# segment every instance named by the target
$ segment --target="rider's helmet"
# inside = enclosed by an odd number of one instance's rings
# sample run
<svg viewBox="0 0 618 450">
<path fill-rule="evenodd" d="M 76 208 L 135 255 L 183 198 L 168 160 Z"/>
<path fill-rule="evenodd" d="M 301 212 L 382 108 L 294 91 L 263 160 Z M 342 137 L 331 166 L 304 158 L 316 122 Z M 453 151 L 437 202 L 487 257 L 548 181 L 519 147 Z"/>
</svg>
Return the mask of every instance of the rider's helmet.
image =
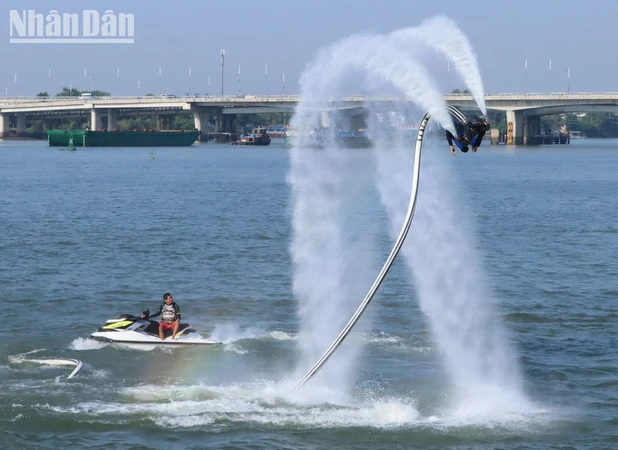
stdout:
<svg viewBox="0 0 618 450">
<path fill-rule="evenodd" d="M 464 153 L 469 151 L 469 149 L 468 145 L 462 145 L 461 149 L 462 153 L 463 151 Z"/>
</svg>

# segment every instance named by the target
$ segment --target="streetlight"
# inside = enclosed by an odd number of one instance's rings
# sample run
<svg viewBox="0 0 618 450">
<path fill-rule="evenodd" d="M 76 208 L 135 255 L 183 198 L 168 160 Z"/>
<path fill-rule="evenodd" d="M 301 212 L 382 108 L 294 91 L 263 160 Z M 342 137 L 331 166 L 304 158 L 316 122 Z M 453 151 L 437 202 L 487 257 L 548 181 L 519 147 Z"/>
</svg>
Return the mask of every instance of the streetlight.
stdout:
<svg viewBox="0 0 618 450">
<path fill-rule="evenodd" d="M 221 95 L 223 98 L 224 92 L 224 65 L 225 53 L 225 49 L 223 49 L 220 51 L 221 61 Z"/>
<path fill-rule="evenodd" d="M 242 94 L 241 93 L 241 77 L 240 79 L 241 71 L 241 66 L 239 63 L 238 72 L 238 95 Z"/>
<path fill-rule="evenodd" d="M 158 69 L 159 79 L 159 94 L 161 94 L 161 82 L 162 68 L 160 64 Z"/>
<path fill-rule="evenodd" d="M 191 95 L 191 82 L 192 72 L 192 68 L 190 65 L 188 70 L 189 84 L 189 90 L 188 94 Z"/>
<path fill-rule="evenodd" d="M 525 62 L 524 69 L 525 73 L 524 94 L 527 94 L 527 80 L 528 64 L 528 60 L 526 57 Z"/>
<path fill-rule="evenodd" d="M 570 77 L 571 73 L 570 68 L 569 66 L 567 69 L 567 93 L 571 92 L 570 91 Z"/>
</svg>

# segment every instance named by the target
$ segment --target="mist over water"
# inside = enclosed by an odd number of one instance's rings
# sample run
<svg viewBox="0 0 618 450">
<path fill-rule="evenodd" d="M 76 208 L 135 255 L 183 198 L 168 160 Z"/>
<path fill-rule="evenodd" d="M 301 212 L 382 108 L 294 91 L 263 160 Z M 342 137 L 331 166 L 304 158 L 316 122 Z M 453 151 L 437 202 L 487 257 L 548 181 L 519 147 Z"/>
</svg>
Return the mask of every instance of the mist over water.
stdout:
<svg viewBox="0 0 618 450">
<path fill-rule="evenodd" d="M 352 150 L 338 148 L 333 138 L 337 125 L 346 124 L 345 113 L 329 112 L 325 121 L 326 100 L 343 90 L 346 77 L 352 72 L 365 76 L 364 88 L 368 95 L 382 95 L 375 87 L 385 83 L 396 89 L 418 109 L 416 124 L 425 110 L 444 128 L 453 128 L 441 91 L 425 64 L 421 49 L 435 50 L 450 59 L 478 103 L 479 109 L 485 114 L 483 87 L 474 52 L 465 36 L 448 17 L 436 17 L 416 27 L 399 30 L 387 36 L 373 35 L 352 36 L 322 51 L 302 77 L 301 99 L 292 125 L 302 133 L 291 152 L 290 184 L 292 189 L 293 237 L 290 249 L 294 263 L 294 294 L 298 301 L 301 324 L 299 342 L 301 353 L 299 372 L 303 372 L 321 356 L 361 301 L 385 257 L 370 245 L 356 252 L 354 261 L 349 259 L 349 235 L 355 232 L 346 211 L 359 179 L 355 177 L 353 163 L 359 156 Z M 460 411 L 466 404 L 482 402 L 485 410 L 473 413 L 491 415 L 497 410 L 514 410 L 526 403 L 514 354 L 495 315 L 494 298 L 475 247 L 474 230 L 464 210 L 458 206 L 457 195 L 448 190 L 452 176 L 449 170 L 448 147 L 426 148 L 422 169 L 416 216 L 402 252 L 409 271 L 453 391 L 449 397 Z M 390 221 L 390 233 L 394 238 L 402 225 L 410 193 L 413 143 L 392 139 L 397 119 L 410 115 L 410 105 L 399 106 L 388 112 L 368 106 L 367 132 L 375 143 L 374 160 L 369 165 L 381 203 L 373 208 L 385 208 Z M 358 349 L 347 340 L 323 369 L 325 373 L 337 373 L 336 377 L 319 374 L 313 382 L 344 390 L 356 369 Z M 310 132 L 325 126 L 331 137 L 325 149 L 311 149 Z"/>
<path fill-rule="evenodd" d="M 421 309 L 426 316 L 453 389 L 454 407 L 463 407 L 471 403 L 491 405 L 490 409 L 522 409 L 527 403 L 522 393 L 520 374 L 515 356 L 497 316 L 494 303 L 496 299 L 486 278 L 476 246 L 476 231 L 464 209 L 458 206 L 457 197 L 465 194 L 465 187 L 449 181 L 453 176 L 449 169 L 450 154 L 442 148 L 428 147 L 424 153 L 416 212 L 412 227 L 402 251 L 417 291 Z M 388 152 L 376 150 L 379 170 L 379 187 L 382 200 L 391 219 L 391 234 L 396 235 L 404 218 L 409 194 L 401 188 L 410 184 L 410 172 L 406 168 L 412 164 L 411 151 L 399 150 Z"/>
</svg>

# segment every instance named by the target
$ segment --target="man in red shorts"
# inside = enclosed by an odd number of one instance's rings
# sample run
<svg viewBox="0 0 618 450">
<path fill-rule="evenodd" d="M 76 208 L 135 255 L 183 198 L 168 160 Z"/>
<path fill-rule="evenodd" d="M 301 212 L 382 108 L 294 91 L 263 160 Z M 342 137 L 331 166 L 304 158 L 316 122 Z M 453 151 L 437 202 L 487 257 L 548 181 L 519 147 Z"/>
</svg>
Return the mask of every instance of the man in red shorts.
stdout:
<svg viewBox="0 0 618 450">
<path fill-rule="evenodd" d="M 161 341 L 165 338 L 164 334 L 165 330 L 172 329 L 173 334 L 170 338 L 174 339 L 178 331 L 181 317 L 179 305 L 173 301 L 173 295 L 167 292 L 163 297 L 164 302 L 161 306 L 158 312 L 149 317 L 154 317 L 161 316 L 161 320 L 159 324 L 159 334 Z"/>
</svg>

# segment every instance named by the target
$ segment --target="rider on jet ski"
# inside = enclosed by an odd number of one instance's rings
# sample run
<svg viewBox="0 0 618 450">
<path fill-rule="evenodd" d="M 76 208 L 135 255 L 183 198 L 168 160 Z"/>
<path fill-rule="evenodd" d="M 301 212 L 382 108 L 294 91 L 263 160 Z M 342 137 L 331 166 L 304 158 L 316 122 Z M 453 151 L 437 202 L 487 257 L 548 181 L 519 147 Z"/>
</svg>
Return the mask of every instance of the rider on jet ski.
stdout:
<svg viewBox="0 0 618 450">
<path fill-rule="evenodd" d="M 169 293 L 165 293 L 163 296 L 164 303 L 160 306 L 159 311 L 151 315 L 150 318 L 154 317 L 161 316 L 161 320 L 159 324 L 159 336 L 161 340 L 165 340 L 165 330 L 172 329 L 173 334 L 170 338 L 174 339 L 179 329 L 180 321 L 181 317 L 179 305 L 173 301 L 173 296 Z M 141 317 L 148 319 L 143 313 Z"/>
</svg>

